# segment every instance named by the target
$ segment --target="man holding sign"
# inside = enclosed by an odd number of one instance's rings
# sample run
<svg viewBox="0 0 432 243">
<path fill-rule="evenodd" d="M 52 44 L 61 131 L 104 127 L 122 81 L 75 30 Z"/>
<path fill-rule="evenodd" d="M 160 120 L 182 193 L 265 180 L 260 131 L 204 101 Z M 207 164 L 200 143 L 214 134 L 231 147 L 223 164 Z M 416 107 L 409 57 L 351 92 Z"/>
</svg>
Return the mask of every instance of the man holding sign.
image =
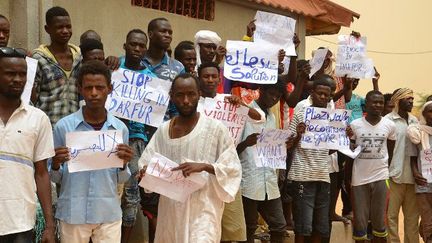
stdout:
<svg viewBox="0 0 432 243">
<path fill-rule="evenodd" d="M 116 142 L 122 139 L 115 136 L 117 130 L 123 135 L 122 140 L 128 142 L 128 131 L 123 122 L 108 113 L 104 107 L 108 94 L 112 91 L 110 70 L 101 61 L 89 61 L 81 67 L 78 77 L 78 88 L 86 103 L 80 110 L 60 120 L 54 128 L 54 141 L 56 148 L 56 154 L 52 161 L 51 181 L 62 184 L 57 206 L 56 218 L 60 219 L 61 241 L 66 243 L 89 242 L 90 238 L 95 242 L 109 242 L 116 243 L 120 242 L 122 215 L 117 190 L 117 185 L 126 181 L 130 177 L 130 172 L 127 166 L 133 155 L 132 149 L 126 144 Z M 66 143 L 66 136 L 70 136 L 77 132 L 102 132 L 108 130 L 116 130 L 112 135 L 107 134 L 96 139 L 96 143 L 88 148 L 82 148 L 78 149 L 65 147 Z M 101 158 L 100 153 L 104 154 L 109 151 L 106 160 L 117 161 L 117 168 L 108 168 L 104 165 L 105 160 L 93 161 L 97 158 Z M 74 162 L 83 166 L 87 170 L 72 173 L 70 167 Z M 77 162 L 79 156 L 83 159 Z M 74 146 L 80 146 L 76 142 Z M 87 140 L 81 142 L 86 144 Z M 91 164 L 95 164 L 92 169 Z"/>
<path fill-rule="evenodd" d="M 227 128 L 220 122 L 206 117 L 195 111 L 199 98 L 199 87 L 198 80 L 190 74 L 181 74 L 174 79 L 170 93 L 171 99 L 180 114 L 168 122 L 162 124 L 151 139 L 139 161 L 140 167 L 144 167 L 141 171 L 141 177 L 145 173 L 150 175 L 152 171 L 145 172 L 150 162 L 159 154 L 171 161 L 180 164 L 171 171 L 181 171 L 185 178 L 198 173 L 206 180 L 203 187 L 191 193 L 185 202 L 180 202 L 168 197 L 174 192 L 160 196 L 158 212 L 158 225 L 164 226 L 156 228 L 155 242 L 219 242 L 221 235 L 221 221 L 225 202 L 233 202 L 240 186 L 241 174 L 240 164 L 233 141 L 229 136 Z M 150 191 L 156 188 L 145 188 Z"/>
<path fill-rule="evenodd" d="M 428 101 L 422 107 L 420 115 L 420 124 L 413 124 L 408 127 L 407 135 L 411 142 L 416 146 L 411 149 L 411 166 L 416 185 L 415 192 L 416 190 L 416 198 L 419 212 L 421 216 L 421 222 L 420 234 L 423 238 L 424 242 L 428 243 L 432 242 L 432 152 L 431 148 L 432 144 L 432 101 Z"/>
<path fill-rule="evenodd" d="M 259 121 L 264 114 L 261 115 L 256 109 L 250 108 L 240 107 L 240 105 L 245 106 L 239 97 L 229 95 L 217 94 L 216 91 L 220 81 L 219 75 L 220 71 L 218 64 L 213 62 L 208 62 L 200 65 L 198 71 L 201 95 L 199 110 L 201 114 L 223 122 L 229 130 L 231 136 L 235 142 L 236 145 L 241 138 L 244 125 L 247 119 L 246 112 L 248 112 L 248 116 Z M 237 193 L 235 201 L 225 205 L 224 213 L 222 219 L 222 241 L 246 241 L 246 228 L 243 210 L 243 206 L 241 197 L 241 193 Z M 213 107 L 206 106 L 207 102 L 206 101 L 211 98 L 216 101 L 216 105 Z M 222 119 L 218 119 L 218 113 L 226 112 L 229 110 L 228 114 L 223 116 Z"/>
<path fill-rule="evenodd" d="M 272 242 L 283 242 L 285 232 L 286 222 L 283 213 L 278 184 L 278 178 L 275 167 L 269 165 L 265 166 L 262 164 L 257 151 L 257 144 L 258 138 L 263 129 L 276 129 L 276 120 L 274 114 L 270 112 L 270 108 L 274 106 L 281 98 L 285 89 L 285 84 L 279 81 L 275 84 L 261 85 L 259 90 L 260 94 L 259 98 L 250 105 L 261 113 L 265 114 L 264 118 L 258 121 L 252 120 L 247 121 L 242 136 L 242 141 L 237 147 L 237 151 L 241 160 L 243 172 L 242 179 L 242 191 L 243 205 L 246 222 L 247 238 L 247 242 L 253 242 L 254 238 L 254 234 L 257 228 L 258 212 L 262 215 L 269 227 Z M 283 146 L 282 150 L 285 150 L 285 146 Z"/>
<path fill-rule="evenodd" d="M 355 140 L 356 145 L 361 146 L 361 152 L 353 161 L 348 158 L 346 168 L 346 182 L 348 189 L 351 185 L 354 218 L 353 239 L 358 243 L 368 241 L 368 222 L 371 221 L 373 238 L 373 242 L 387 242 L 387 231 L 385 221 L 387 188 L 386 181 L 389 177 L 389 170 L 388 168 L 393 156 L 393 150 L 396 138 L 396 126 L 391 120 L 381 117 L 384 105 L 384 96 L 378 91 L 371 91 L 367 93 L 365 106 L 367 114 L 365 117 L 354 120 L 350 125 L 354 134 L 351 138 Z"/>
<path fill-rule="evenodd" d="M 292 149 L 292 164 L 287 178 L 293 181 L 294 190 L 293 203 L 294 229 L 296 242 L 320 242 L 321 238 L 329 237 L 329 230 L 330 180 L 328 167 L 329 155 L 329 149 L 325 148 L 304 148 L 300 145 L 300 141 L 305 138 L 304 134 L 307 128 L 305 122 L 306 108 L 310 107 L 326 108 L 331 98 L 331 84 L 328 75 L 323 75 L 314 81 L 311 93 L 311 104 L 299 107 L 292 120 L 289 129 L 296 136 L 290 139 L 288 148 Z"/>
</svg>

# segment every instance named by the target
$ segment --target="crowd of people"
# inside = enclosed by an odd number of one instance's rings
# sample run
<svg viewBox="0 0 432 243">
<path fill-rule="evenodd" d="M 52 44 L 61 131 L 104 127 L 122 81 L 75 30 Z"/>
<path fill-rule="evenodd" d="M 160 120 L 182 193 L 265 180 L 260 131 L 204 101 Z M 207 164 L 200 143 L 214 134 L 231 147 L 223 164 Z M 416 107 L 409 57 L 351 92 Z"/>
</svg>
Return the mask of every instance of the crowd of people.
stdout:
<svg viewBox="0 0 432 243">
<path fill-rule="evenodd" d="M 352 224 L 353 240 L 358 241 L 419 243 L 419 235 L 428 243 L 432 243 L 432 182 L 421 173 L 425 158 L 430 158 L 432 139 L 432 96 L 421 108 L 419 117 L 413 116 L 414 92 L 409 88 L 401 88 L 384 95 L 378 87 L 380 75 L 376 70 L 372 83 L 373 89 L 364 97 L 355 93 L 360 79 L 334 76 L 334 56 L 329 50 L 321 68 L 309 78 L 311 67 L 307 60 L 297 60 L 296 56 L 286 57 L 283 50 L 279 51 L 279 75 L 276 83 L 260 85 L 229 80 L 223 76 L 223 62 L 226 52 L 217 33 L 206 30 L 198 31 L 192 40 L 181 41 L 171 52 L 173 30 L 167 18 L 156 18 L 149 22 L 147 32 L 132 28 L 125 37 L 124 54 L 120 57 L 105 55 L 102 38 L 92 29 L 81 34 L 79 47 L 69 42 L 72 34 L 71 17 L 63 7 L 52 7 L 46 13 L 45 30 L 50 38 L 50 44 L 42 44 L 31 52 L 18 48 L 8 47 L 11 20 L 0 14 L 0 242 L 59 242 L 72 243 L 105 242 L 128 243 L 139 212 L 149 219 L 148 237 L 150 242 L 197 242 L 253 242 L 257 238 L 281 243 L 290 236 L 287 230 L 294 230 L 295 242 L 330 242 L 332 220 Z M 121 68 L 172 82 L 169 105 L 162 125 L 157 128 L 138 122 L 118 118 L 106 110 L 105 103 L 112 90 L 111 72 Z M 102 131 L 121 130 L 124 142 L 116 146 L 116 156 L 123 161 L 123 167 L 76 172 L 69 172 L 68 162 L 71 158 L 71 148 L 66 146 L 66 134 L 79 131 Z M 351 110 L 351 116 L 345 130 L 353 147 L 361 146 L 361 152 L 353 159 L 338 151 L 318 148 L 302 148 L 301 139 L 306 130 L 305 111 L 307 107 Z M 183 203 L 152 192 L 151 188 L 142 188 L 137 184 L 145 177 L 148 164 L 157 153 L 179 164 L 172 171 L 180 171 L 186 177 L 196 173 L 202 174 L 207 183 L 200 189 L 192 193 Z M 248 108 L 248 115 L 240 141 L 236 146 L 223 124 L 198 112 L 196 107 L 205 105 L 204 98 L 214 98 L 222 95 L 227 103 Z M 293 134 L 286 142 L 286 170 L 256 166 L 256 144 L 262 129 L 288 129 Z M 27 55 L 38 61 L 30 104 L 23 102 L 21 98 L 27 79 Z M 243 41 L 253 41 L 255 25 L 253 20 L 247 26 Z M 404 239 L 399 238 L 399 213 L 402 207 L 404 222 Z M 343 203 L 343 212 L 336 212 L 336 203 L 340 193 Z M 258 234 L 257 228 L 264 225 L 268 234 Z M 293 41 L 297 49 L 301 41 L 294 35 Z"/>
</svg>

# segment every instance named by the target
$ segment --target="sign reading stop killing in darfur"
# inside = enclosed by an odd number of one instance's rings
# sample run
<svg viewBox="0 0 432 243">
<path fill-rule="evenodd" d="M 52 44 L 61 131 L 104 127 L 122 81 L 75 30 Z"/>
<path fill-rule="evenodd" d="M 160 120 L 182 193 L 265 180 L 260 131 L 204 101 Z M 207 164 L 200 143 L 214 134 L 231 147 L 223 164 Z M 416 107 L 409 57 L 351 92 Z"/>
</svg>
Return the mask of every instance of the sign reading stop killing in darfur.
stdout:
<svg viewBox="0 0 432 243">
<path fill-rule="evenodd" d="M 218 94 L 215 98 L 205 98 L 204 101 L 199 103 L 197 111 L 213 119 L 221 121 L 228 129 L 231 137 L 236 145 L 240 142 L 241 137 L 248 115 L 249 108 L 242 106 L 237 106 L 230 103 L 224 98 L 227 96 Z"/>
<path fill-rule="evenodd" d="M 124 69 L 119 69 L 112 73 L 112 83 L 113 89 L 107 100 L 106 107 L 109 112 L 118 117 L 146 124 L 157 128 L 162 122 L 169 103 L 169 91 L 171 87 L 171 82 L 148 75 Z"/>
<path fill-rule="evenodd" d="M 224 71 L 224 76 L 228 79 L 236 81 L 240 81 L 249 83 L 266 84 L 273 84 L 277 82 L 278 74 L 278 50 L 271 46 L 268 46 L 252 42 L 238 41 L 227 41 L 226 49 L 228 50 L 225 58 Z"/>
<path fill-rule="evenodd" d="M 263 129 L 257 139 L 256 149 L 256 153 L 257 159 L 255 159 L 257 167 L 268 167 L 278 169 L 286 169 L 286 159 L 287 155 L 286 142 L 291 134 L 289 130 L 273 129 Z"/>
<path fill-rule="evenodd" d="M 295 46 L 293 42 L 293 36 L 294 38 L 296 20 L 285 16 L 267 12 L 257 11 L 255 18 L 256 29 L 254 33 L 254 42 L 259 43 L 266 46 L 270 45 L 277 49 L 277 50 L 284 49 L 287 56 L 296 56 Z"/>
<path fill-rule="evenodd" d="M 350 141 L 346 133 L 346 128 L 351 112 L 350 110 L 336 109 L 329 109 L 313 107 L 307 107 L 305 110 L 304 121 L 306 128 L 301 140 L 301 148 L 318 149 L 322 148 L 336 150 L 349 148 Z"/>
<path fill-rule="evenodd" d="M 357 38 L 351 35 L 339 35 L 338 38 L 338 50 L 336 59 L 336 63 L 335 72 L 338 77 L 343 77 L 346 75 L 351 78 L 360 78 L 358 79 L 366 78 L 366 74 L 369 70 L 368 65 L 368 60 L 366 56 L 366 43 L 367 45 L 366 37 Z"/>
</svg>

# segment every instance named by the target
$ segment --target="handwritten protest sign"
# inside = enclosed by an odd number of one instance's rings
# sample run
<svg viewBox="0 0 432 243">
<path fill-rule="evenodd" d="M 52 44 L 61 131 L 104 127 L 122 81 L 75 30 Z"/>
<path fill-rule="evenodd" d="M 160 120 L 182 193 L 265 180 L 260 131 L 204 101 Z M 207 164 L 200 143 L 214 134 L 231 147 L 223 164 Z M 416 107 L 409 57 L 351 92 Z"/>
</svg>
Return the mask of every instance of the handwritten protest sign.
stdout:
<svg viewBox="0 0 432 243">
<path fill-rule="evenodd" d="M 267 46 L 271 45 L 276 50 L 284 49 L 287 56 L 296 56 L 295 46 L 293 42 L 293 39 L 295 31 L 296 20 L 285 16 L 267 12 L 257 11 L 255 18 L 256 29 L 254 33 L 254 42 L 262 44 L 261 46 L 267 45 Z"/>
<path fill-rule="evenodd" d="M 157 128 L 162 122 L 169 103 L 169 91 L 171 86 L 171 82 L 144 74 L 124 69 L 119 69 L 112 73 L 112 82 L 113 90 L 107 100 L 106 107 L 112 114 L 118 117 L 146 124 Z"/>
<path fill-rule="evenodd" d="M 305 120 L 306 130 L 301 139 L 301 148 L 310 148 L 317 149 L 322 148 L 338 150 L 340 149 L 349 148 L 350 141 L 346 134 L 346 128 L 351 112 L 350 110 L 336 109 L 328 109 L 313 107 L 305 107 Z"/>
<path fill-rule="evenodd" d="M 250 83 L 269 84 L 273 84 L 277 82 L 278 74 L 278 50 L 273 48 L 272 46 L 268 46 L 252 42 L 236 41 L 227 41 L 226 49 L 228 50 L 225 58 L 224 71 L 224 76 L 231 80 L 240 81 Z"/>
<path fill-rule="evenodd" d="M 323 64 L 328 52 L 328 49 L 326 48 L 324 49 L 318 49 L 314 52 L 314 56 L 313 57 L 309 62 L 311 69 L 309 76 L 310 79 L 318 70 L 320 70 Z"/>
<path fill-rule="evenodd" d="M 37 69 L 38 61 L 39 60 L 30 57 L 26 57 L 27 69 L 27 80 L 25 85 L 24 90 L 21 96 L 21 100 L 26 104 L 30 103 L 30 100 L 33 87 Z"/>
<path fill-rule="evenodd" d="M 375 77 L 375 72 L 374 63 L 372 59 L 370 58 L 366 58 L 364 62 L 365 68 L 365 73 L 364 78 L 367 79 L 371 79 Z"/>
<path fill-rule="evenodd" d="M 84 171 L 97 170 L 109 168 L 123 168 L 123 161 L 116 155 L 117 151 L 117 145 L 123 143 L 122 131 L 118 130 L 106 130 L 104 131 L 95 131 L 73 132 L 66 134 L 66 145 L 70 150 L 70 156 L 71 160 L 68 161 L 68 169 L 70 173 Z"/>
<path fill-rule="evenodd" d="M 257 154 L 256 165 L 258 167 L 268 167 L 278 169 L 286 169 L 286 159 L 287 155 L 286 142 L 290 135 L 290 131 L 286 130 L 276 129 L 264 129 L 258 137 L 256 147 L 256 156 Z"/>
<path fill-rule="evenodd" d="M 338 50 L 336 59 L 336 63 L 335 72 L 337 76 L 342 77 L 346 75 L 351 78 L 365 78 L 365 74 L 367 70 L 365 64 L 367 60 L 366 55 L 366 37 L 357 38 L 351 35 L 339 35 L 338 38 Z"/>
<path fill-rule="evenodd" d="M 427 149 L 429 150 L 423 150 L 420 152 L 421 166 L 421 172 L 423 177 L 426 178 L 428 183 L 432 183 L 432 149 Z"/>
<path fill-rule="evenodd" d="M 204 115 L 213 119 L 221 121 L 228 129 L 229 133 L 233 140 L 236 145 L 240 142 L 241 137 L 247 118 L 248 108 L 242 106 L 236 107 L 238 106 L 232 104 L 225 100 L 225 95 L 218 95 L 214 98 L 206 98 L 201 101 L 199 106 L 197 110 Z"/>
<path fill-rule="evenodd" d="M 206 180 L 201 173 L 195 173 L 185 178 L 181 171 L 172 171 L 172 169 L 180 165 L 159 154 L 156 152 L 147 167 L 145 175 L 138 185 L 146 189 L 160 194 L 177 201 L 184 202 L 187 200 L 190 194 L 202 188 L 205 184 Z"/>
</svg>

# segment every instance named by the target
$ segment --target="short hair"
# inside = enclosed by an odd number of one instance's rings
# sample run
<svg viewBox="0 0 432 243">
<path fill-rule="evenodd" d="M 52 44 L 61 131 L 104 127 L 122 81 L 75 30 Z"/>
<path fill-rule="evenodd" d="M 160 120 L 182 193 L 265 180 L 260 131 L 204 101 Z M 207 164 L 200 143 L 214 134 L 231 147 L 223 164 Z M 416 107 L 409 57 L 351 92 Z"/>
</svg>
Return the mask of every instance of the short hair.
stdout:
<svg viewBox="0 0 432 243">
<path fill-rule="evenodd" d="M 170 93 L 172 93 L 174 88 L 174 86 L 177 80 L 180 79 L 185 79 L 192 78 L 195 82 L 197 89 L 198 90 L 200 90 L 200 87 L 198 78 L 193 75 L 189 73 L 182 73 L 178 75 L 177 75 L 172 82 Z"/>
<path fill-rule="evenodd" d="M 144 35 L 146 40 L 147 40 L 147 36 L 145 32 L 143 30 L 139 29 L 133 29 L 129 31 L 126 36 L 126 42 L 127 40 L 130 36 L 131 34 L 135 33 L 142 34 Z"/>
<path fill-rule="evenodd" d="M 88 52 L 97 49 L 103 50 L 103 44 L 99 40 L 93 39 L 84 39 L 80 46 L 81 53 L 83 56 Z"/>
<path fill-rule="evenodd" d="M 211 68 L 216 68 L 218 72 L 218 74 L 220 73 L 220 69 L 218 64 L 214 62 L 206 62 L 208 63 L 204 63 L 199 66 L 197 72 L 199 77 L 201 74 L 201 72 L 203 69 L 213 67 Z"/>
<path fill-rule="evenodd" d="M 25 49 L 20 48 L 4 47 L 0 47 L 1 51 L 0 49 L 0 58 L 21 58 L 25 59 L 27 53 Z"/>
<path fill-rule="evenodd" d="M 53 7 L 48 10 L 47 11 L 45 17 L 46 23 L 47 25 L 51 23 L 54 17 L 61 16 L 70 16 L 66 9 L 63 8 L 58 6 L 54 6 L 56 7 Z"/>
<path fill-rule="evenodd" d="M 426 102 L 432 101 L 432 95 L 430 95 L 426 98 Z"/>
<path fill-rule="evenodd" d="M 385 102 L 389 102 L 391 99 L 393 95 L 394 94 L 389 93 L 385 93 L 387 94 L 384 94 L 384 98 Z"/>
<path fill-rule="evenodd" d="M 366 94 L 365 100 L 367 101 L 371 97 L 374 95 L 378 95 L 383 96 L 383 95 L 380 91 L 374 90 L 370 91 Z"/>
<path fill-rule="evenodd" d="M 276 83 L 272 84 L 260 84 L 259 87 L 260 90 L 265 91 L 271 89 L 275 89 L 279 91 L 283 94 L 286 92 L 286 83 L 280 79 L 278 79 Z"/>
<path fill-rule="evenodd" d="M 103 62 L 96 60 L 91 60 L 81 65 L 78 75 L 78 85 L 82 87 L 83 77 L 88 74 L 92 74 L 95 75 L 99 74 L 104 76 L 109 87 L 111 84 L 111 73 L 109 69 Z"/>
<path fill-rule="evenodd" d="M 319 76 L 313 81 L 313 89 L 314 89 L 318 86 L 325 86 L 330 88 L 330 90 L 332 85 L 329 80 L 333 80 L 333 79 L 330 75 L 324 74 L 323 74 Z"/>
<path fill-rule="evenodd" d="M 95 31 L 90 29 L 91 30 L 88 30 L 81 34 L 80 38 L 80 42 L 81 44 L 84 40 L 89 39 L 96 39 L 100 41 L 101 41 L 101 38 L 99 34 Z M 90 34 L 93 34 L 96 38 L 89 37 Z"/>
<path fill-rule="evenodd" d="M 2 18 L 9 22 L 8 18 L 5 16 L 1 14 L 0 15 L 0 19 L 2 19 Z"/>
<path fill-rule="evenodd" d="M 156 28 L 158 20 L 159 21 L 167 21 L 168 23 L 168 19 L 161 17 L 157 18 L 156 18 L 150 21 L 148 25 L 148 32 L 152 31 Z"/>
<path fill-rule="evenodd" d="M 183 54 L 183 51 L 188 50 L 195 50 L 194 45 L 195 44 L 191 41 L 185 40 L 187 41 L 182 41 L 175 47 L 174 54 L 174 58 L 178 60 L 180 59 L 182 54 Z"/>
</svg>

